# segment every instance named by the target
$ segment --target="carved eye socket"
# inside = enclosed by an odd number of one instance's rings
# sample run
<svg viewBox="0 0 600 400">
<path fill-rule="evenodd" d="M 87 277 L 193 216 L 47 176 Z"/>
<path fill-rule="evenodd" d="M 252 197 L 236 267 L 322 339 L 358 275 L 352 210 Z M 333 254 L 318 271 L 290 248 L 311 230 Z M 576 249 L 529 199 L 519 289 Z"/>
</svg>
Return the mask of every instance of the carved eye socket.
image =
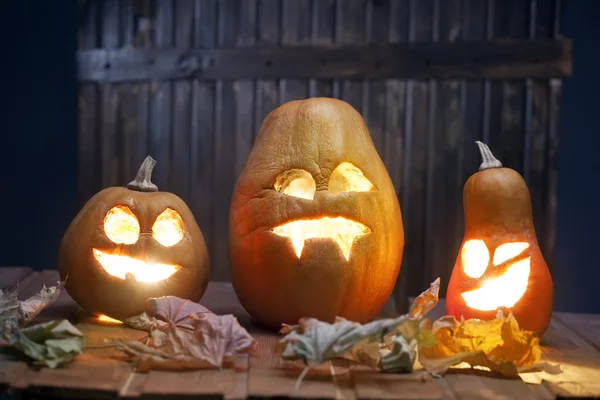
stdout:
<svg viewBox="0 0 600 400">
<path fill-rule="evenodd" d="M 336 168 L 331 174 L 329 182 L 329 193 L 339 193 L 355 191 L 356 192 L 362 192 L 375 191 L 376 189 L 374 185 L 366 178 L 361 170 L 350 162 L 344 162 L 339 165 Z"/>
<path fill-rule="evenodd" d="M 166 247 L 172 246 L 180 242 L 184 236 L 184 224 L 182 218 L 178 212 L 170 208 L 167 208 L 158 216 L 152 228 L 153 238 L 162 245 Z"/>
<path fill-rule="evenodd" d="M 481 240 L 468 240 L 463 246 L 461 255 L 463 268 L 465 274 L 472 278 L 477 278 L 481 277 L 487 268 L 490 258 L 488 249 L 485 243 Z"/>
<path fill-rule="evenodd" d="M 298 169 L 291 169 L 280 174 L 275 181 L 274 188 L 277 192 L 280 192 L 290 196 L 312 200 L 314 197 L 316 189 L 316 184 L 311 174 L 304 170 Z"/>
<path fill-rule="evenodd" d="M 118 205 L 111 208 L 107 213 L 104 219 L 104 231 L 109 240 L 117 244 L 133 244 L 139 239 L 140 227 L 138 220 L 129 208 L 128 206 Z"/>
<path fill-rule="evenodd" d="M 493 261 L 494 267 L 508 260 L 517 256 L 530 246 L 529 243 L 523 242 L 516 242 L 512 243 L 505 243 L 497 247 L 494 253 Z"/>
</svg>

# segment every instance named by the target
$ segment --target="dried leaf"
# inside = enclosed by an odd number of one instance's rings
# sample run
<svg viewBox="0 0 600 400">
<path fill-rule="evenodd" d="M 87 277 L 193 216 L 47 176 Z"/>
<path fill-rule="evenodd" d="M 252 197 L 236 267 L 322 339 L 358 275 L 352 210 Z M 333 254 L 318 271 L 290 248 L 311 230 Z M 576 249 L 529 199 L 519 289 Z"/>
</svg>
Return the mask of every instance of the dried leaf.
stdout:
<svg viewBox="0 0 600 400">
<path fill-rule="evenodd" d="M 60 294 L 60 290 L 64 287 L 65 281 L 59 281 L 57 286 L 53 286 L 48 288 L 44 285 L 41 291 L 37 294 L 20 303 L 20 315 L 21 319 L 20 322 L 21 326 L 25 326 L 30 322 L 44 309 L 56 301 Z"/>
<path fill-rule="evenodd" d="M 65 281 L 59 282 L 57 286 L 48 287 L 44 286 L 40 292 L 24 301 L 18 301 L 18 294 L 19 291 L 18 286 L 2 290 L 0 288 L 0 320 L 5 320 L 11 318 L 15 318 L 19 326 L 23 327 L 30 323 L 42 310 L 52 304 L 57 299 L 60 294 L 60 290 L 64 287 Z"/>
<path fill-rule="evenodd" d="M 132 329 L 135 329 L 149 332 L 153 329 L 166 330 L 169 325 L 165 322 L 158 319 L 150 316 L 145 312 L 139 315 L 123 319 L 122 322 Z"/>
<path fill-rule="evenodd" d="M 411 306 L 410 313 L 411 317 L 415 319 L 420 319 L 424 318 L 426 314 L 430 311 L 436 306 L 438 302 L 440 283 L 440 278 L 438 277 L 435 281 L 430 284 L 430 288 L 422 293 L 416 298 Z"/>
<path fill-rule="evenodd" d="M 199 304 L 175 297 L 170 296 L 149 300 L 149 307 L 150 315 L 136 317 L 135 322 L 145 327 L 149 327 L 151 338 L 148 346 L 134 340 L 117 340 L 113 341 L 119 349 L 130 355 L 136 366 L 136 371 L 145 372 L 153 369 L 174 371 L 183 370 L 192 370 L 206 368 L 220 368 L 230 358 L 239 354 L 253 353 L 257 343 L 248 332 L 241 326 L 233 315 L 218 316 Z"/>
<path fill-rule="evenodd" d="M 487 321 L 472 319 L 460 322 L 451 316 L 445 316 L 434 322 L 424 320 L 419 328 L 422 333 L 426 332 L 435 337 L 435 341 L 429 343 L 419 342 L 419 361 L 430 373 L 439 374 L 446 372 L 448 368 L 463 362 L 467 363 L 472 367 L 483 367 L 507 377 L 513 378 L 518 377 L 519 373 L 543 370 L 552 373 L 556 373 L 556 367 L 548 368 L 548 364 L 541 363 L 541 351 L 538 338 L 534 332 L 519 329 L 518 323 L 511 313 L 505 316 L 503 311 L 499 311 L 495 319 Z"/>
<path fill-rule="evenodd" d="M 301 359 L 305 364 L 313 363 L 318 364 L 336 358 L 343 358 L 387 372 L 411 372 L 416 356 L 417 340 L 420 334 L 419 329 L 419 320 L 437 304 L 439 291 L 439 277 L 428 289 L 415 299 L 410 314 L 394 318 L 377 320 L 363 325 L 338 317 L 333 324 L 326 323 L 313 318 L 303 318 L 294 326 L 284 325 L 280 333 L 287 335 L 276 345 L 276 350 L 284 359 L 291 360 Z"/>
<path fill-rule="evenodd" d="M 82 353 L 85 346 L 85 339 L 82 333 L 67 320 L 57 321 L 53 321 L 24 328 L 20 328 L 17 324 L 15 319 L 8 319 L 3 322 L 3 336 L 9 345 L 34 360 L 36 365 L 41 365 L 53 368 L 71 361 L 77 355 Z"/>
</svg>

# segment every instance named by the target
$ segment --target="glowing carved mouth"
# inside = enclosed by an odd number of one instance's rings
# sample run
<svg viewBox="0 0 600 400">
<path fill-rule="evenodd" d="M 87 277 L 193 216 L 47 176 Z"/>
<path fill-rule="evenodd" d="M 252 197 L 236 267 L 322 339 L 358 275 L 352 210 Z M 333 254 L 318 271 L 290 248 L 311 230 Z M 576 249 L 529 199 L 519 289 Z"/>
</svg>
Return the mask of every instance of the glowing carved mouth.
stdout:
<svg viewBox="0 0 600 400">
<path fill-rule="evenodd" d="M 358 222 L 341 217 L 324 217 L 319 219 L 305 220 L 297 220 L 283 224 L 272 229 L 273 232 L 280 236 L 292 238 L 291 239 L 298 258 L 300 259 L 304 245 L 305 240 L 313 238 L 329 238 L 335 241 L 342 251 L 347 261 L 349 260 L 350 252 L 353 242 L 356 238 L 371 232 L 368 227 Z"/>
<path fill-rule="evenodd" d="M 530 256 L 511 265 L 502 276 L 486 282 L 479 288 L 469 292 L 465 292 L 461 294 L 468 307 L 483 311 L 490 311 L 498 309 L 500 307 L 513 307 L 521 298 L 525 294 L 528 284 L 528 280 L 530 272 Z"/>
<path fill-rule="evenodd" d="M 163 280 L 169 277 L 182 268 L 181 266 L 164 264 L 146 264 L 145 262 L 125 256 L 109 254 L 94 248 L 93 253 L 95 258 L 107 273 L 121 279 L 134 279 L 140 282 L 155 282 Z"/>
</svg>

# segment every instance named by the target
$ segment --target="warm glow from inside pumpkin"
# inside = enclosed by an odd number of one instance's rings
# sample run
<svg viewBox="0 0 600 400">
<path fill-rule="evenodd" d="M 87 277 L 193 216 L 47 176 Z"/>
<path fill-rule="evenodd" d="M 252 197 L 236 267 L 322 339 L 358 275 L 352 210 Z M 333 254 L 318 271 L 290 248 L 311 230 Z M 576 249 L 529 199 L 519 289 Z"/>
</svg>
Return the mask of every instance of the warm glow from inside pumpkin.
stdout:
<svg viewBox="0 0 600 400">
<path fill-rule="evenodd" d="M 361 170 L 350 162 L 343 162 L 331 173 L 329 184 L 329 193 L 340 193 L 353 191 L 358 192 L 364 192 L 376 190 L 373 184 L 366 178 Z"/>
<path fill-rule="evenodd" d="M 335 241 L 342 251 L 346 260 L 349 260 L 351 247 L 355 239 L 370 232 L 368 227 L 358 222 L 341 217 L 324 217 L 319 219 L 305 220 L 298 220 L 286 223 L 272 229 L 275 234 L 290 238 L 294 247 L 298 258 L 300 258 L 306 240 L 313 238 L 329 238 Z"/>
<path fill-rule="evenodd" d="M 526 293 L 530 271 L 530 256 L 525 259 L 516 262 L 509 267 L 504 274 L 494 279 L 488 280 L 478 289 L 471 291 L 462 293 L 462 296 L 468 306 L 474 309 L 485 311 L 492 311 L 502 307 L 512 308 L 521 298 Z"/>
<path fill-rule="evenodd" d="M 99 315 L 97 318 L 98 321 L 104 323 L 119 325 L 124 323 L 123 322 L 119 320 L 115 319 L 105 315 Z"/>
<path fill-rule="evenodd" d="M 294 169 L 281 173 L 277 178 L 274 185 L 275 190 L 290 196 L 311 200 L 313 200 L 316 189 L 316 184 L 311 174 L 304 170 L 297 169 Z"/>
<path fill-rule="evenodd" d="M 118 205 L 108 211 L 104 219 L 104 230 L 107 237 L 113 242 L 119 244 L 134 244 L 138 239 L 140 231 L 140 226 L 138 220 L 129 208 L 128 206 Z"/>
<path fill-rule="evenodd" d="M 130 257 L 113 254 L 109 254 L 93 248 L 93 253 L 95 258 L 107 273 L 121 279 L 134 279 L 140 282 L 155 282 L 163 280 L 169 277 L 182 268 L 176 265 L 160 264 L 146 264 L 145 262 Z"/>
<path fill-rule="evenodd" d="M 472 278 L 477 278 L 481 277 L 487 268 L 490 258 L 488 248 L 482 240 L 467 240 L 463 246 L 462 251 L 462 261 L 465 274 Z"/>
<path fill-rule="evenodd" d="M 153 236 L 160 244 L 166 247 L 172 246 L 180 242 L 184 236 L 184 223 L 179 213 L 171 208 L 167 208 L 158 216 L 152 228 Z"/>
<path fill-rule="evenodd" d="M 492 311 L 502 307 L 512 308 L 525 293 L 527 289 L 530 271 L 530 256 L 514 263 L 508 267 L 504 273 L 492 279 L 485 280 L 478 289 L 466 292 L 461 294 L 467 305 L 472 308 L 483 311 Z M 470 240 L 464 243 L 462 251 L 462 260 L 465 273 L 472 278 L 480 278 L 487 269 L 490 258 L 488 248 L 482 240 Z M 494 251 L 493 262 L 495 268 L 501 264 L 519 255 L 530 246 L 525 242 L 503 243 Z"/>
</svg>

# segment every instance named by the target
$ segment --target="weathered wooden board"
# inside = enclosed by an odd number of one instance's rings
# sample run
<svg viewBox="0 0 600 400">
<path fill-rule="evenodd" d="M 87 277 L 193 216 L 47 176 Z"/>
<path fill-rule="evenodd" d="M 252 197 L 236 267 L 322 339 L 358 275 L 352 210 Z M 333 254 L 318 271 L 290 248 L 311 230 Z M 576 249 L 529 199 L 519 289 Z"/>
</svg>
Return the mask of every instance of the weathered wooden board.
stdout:
<svg viewBox="0 0 600 400">
<path fill-rule="evenodd" d="M 53 370 L 48 368 L 35 369 L 2 353 L 0 357 L 0 396 L 6 389 L 23 396 L 73 398 L 144 398 L 213 397 L 231 399 L 240 399 L 262 397 L 349 399 L 496 399 L 500 398 L 553 399 L 557 396 L 585 398 L 600 397 L 600 353 L 598 339 L 600 335 L 600 315 L 557 313 L 542 341 L 545 360 L 562 366 L 564 372 L 559 375 L 540 374 L 546 382 L 540 385 L 527 384 L 519 380 L 500 379 L 478 374 L 461 372 L 449 373 L 444 378 L 434 379 L 419 367 L 411 374 L 382 374 L 364 367 L 349 367 L 345 361 L 339 360 L 314 367 L 306 376 L 298 391 L 294 391 L 294 385 L 304 367 L 301 362 L 287 362 L 275 355 L 272 349 L 280 337 L 276 333 L 263 331 L 253 326 L 249 316 L 239 303 L 230 284 L 212 281 L 200 303 L 220 314 L 232 313 L 252 333 L 258 343 L 257 353 L 254 357 L 241 356 L 236 359 L 235 368 L 216 370 L 177 372 L 153 371 L 149 373 L 135 373 L 130 365 L 120 360 L 121 353 L 103 342 L 107 338 L 144 339 L 146 332 L 129 329 L 117 324 L 101 323 L 83 311 L 64 292 L 60 300 L 44 312 L 53 318 L 70 318 L 85 335 L 88 342 L 86 351 L 65 367 Z M 43 284 L 49 285 L 59 279 L 56 271 L 34 272 L 28 269 L 1 267 L 0 272 L 0 286 L 7 287 L 19 280 L 23 298 L 37 292 Z M 443 299 L 430 314 L 430 318 L 438 318 L 445 313 L 445 305 Z"/>
</svg>

